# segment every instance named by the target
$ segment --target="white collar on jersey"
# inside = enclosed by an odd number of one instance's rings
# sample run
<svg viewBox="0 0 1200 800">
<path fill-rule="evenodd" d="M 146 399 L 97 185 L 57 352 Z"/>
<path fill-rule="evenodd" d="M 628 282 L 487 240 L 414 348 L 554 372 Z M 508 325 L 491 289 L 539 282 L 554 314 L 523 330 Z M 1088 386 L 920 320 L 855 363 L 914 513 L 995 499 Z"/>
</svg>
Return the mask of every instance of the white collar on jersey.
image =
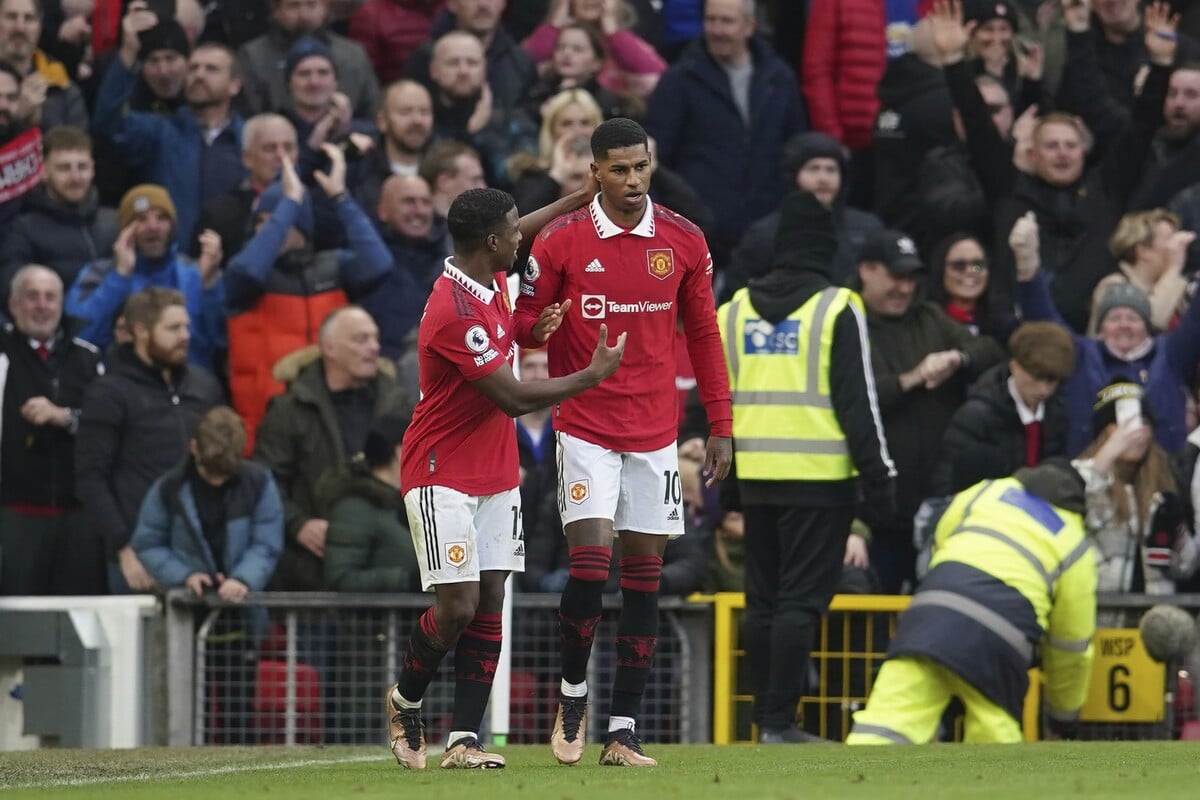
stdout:
<svg viewBox="0 0 1200 800">
<path fill-rule="evenodd" d="M 599 238 L 604 239 L 611 238 L 626 233 L 647 238 L 653 238 L 655 231 L 653 204 L 649 197 L 646 198 L 646 207 L 642 218 L 636 226 L 628 231 L 615 223 L 608 217 L 601 207 L 599 192 L 594 198 L 590 205 L 591 216 Z"/>
<path fill-rule="evenodd" d="M 486 287 L 476 281 L 454 266 L 452 262 L 452 257 L 446 257 L 444 264 L 444 275 L 450 279 L 456 281 L 480 300 L 486 304 L 491 304 L 494 298 L 495 288 Z"/>
</svg>

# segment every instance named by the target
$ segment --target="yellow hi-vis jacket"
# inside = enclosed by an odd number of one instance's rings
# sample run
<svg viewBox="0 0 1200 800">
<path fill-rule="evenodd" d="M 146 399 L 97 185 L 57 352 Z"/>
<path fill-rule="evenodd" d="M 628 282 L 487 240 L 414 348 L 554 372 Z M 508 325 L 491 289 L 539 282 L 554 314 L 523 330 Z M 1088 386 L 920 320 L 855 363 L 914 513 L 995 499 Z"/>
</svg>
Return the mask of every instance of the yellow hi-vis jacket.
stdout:
<svg viewBox="0 0 1200 800">
<path fill-rule="evenodd" d="M 909 609 L 945 610 L 945 618 L 926 616 L 921 625 L 940 624 L 945 639 L 962 647 L 971 637 L 962 635 L 964 618 L 988 630 L 1011 647 L 1025 669 L 1035 661 L 1033 645 L 1040 644 L 1040 659 L 1045 675 L 1045 692 L 1052 716 L 1062 720 L 1074 719 L 1086 700 L 1093 659 L 1092 643 L 1096 621 L 1097 564 L 1080 515 L 1054 506 L 1028 491 L 1014 478 L 984 481 L 957 494 L 938 523 L 929 573 L 919 588 Z M 928 652 L 990 696 L 992 687 L 980 685 L 971 675 L 987 674 L 988 668 L 977 663 L 988 655 L 979 651 L 963 654 L 965 661 L 957 665 Z M 1032 610 L 1031 615 L 1004 612 Z M 984 581 L 971 577 L 983 572 Z"/>
<path fill-rule="evenodd" d="M 830 287 L 814 295 L 785 319 L 775 324 L 762 320 L 750 301 L 748 289 L 742 288 L 717 312 L 732 392 L 736 471 L 740 480 L 767 480 L 840 481 L 857 476 L 843 432 L 832 407 L 829 375 L 835 318 L 851 303 L 862 309 L 862 299 L 849 289 Z"/>
</svg>

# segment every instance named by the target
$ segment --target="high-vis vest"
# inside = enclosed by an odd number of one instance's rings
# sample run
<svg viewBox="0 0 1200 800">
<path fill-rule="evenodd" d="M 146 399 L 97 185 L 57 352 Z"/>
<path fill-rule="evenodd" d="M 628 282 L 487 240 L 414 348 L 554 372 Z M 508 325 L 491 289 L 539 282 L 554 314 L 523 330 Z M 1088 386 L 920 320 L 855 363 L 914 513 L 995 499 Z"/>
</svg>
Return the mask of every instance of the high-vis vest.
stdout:
<svg viewBox="0 0 1200 800">
<path fill-rule="evenodd" d="M 748 289 L 741 289 L 717 312 L 732 392 L 736 468 L 739 479 L 823 481 L 847 480 L 857 475 L 841 428 L 832 407 L 829 376 L 835 318 L 851 303 L 862 310 L 861 298 L 849 289 L 830 287 L 814 295 L 787 318 L 775 324 L 762 320 L 750 301 Z"/>
<path fill-rule="evenodd" d="M 1073 717 L 1086 699 L 1093 655 L 1091 646 L 1096 620 L 1096 561 L 1081 515 L 1055 507 L 1026 490 L 1015 478 L 983 481 L 957 495 L 938 522 L 929 575 L 921 584 L 906 614 L 921 614 L 914 627 L 917 639 L 927 635 L 922 631 L 939 630 L 954 641 L 957 660 L 925 651 L 986 692 L 993 688 L 981 674 L 989 671 L 976 652 L 961 652 L 970 635 L 954 626 L 968 621 L 1005 641 L 1022 677 L 1034 659 L 1034 644 L 1041 644 L 1038 653 L 1045 676 L 1043 688 L 1051 714 L 1065 720 Z M 990 578 L 990 582 L 941 580 L 936 592 L 927 591 L 931 577 L 948 567 L 965 567 Z M 1025 684 L 1012 689 L 1006 705 L 998 692 L 989 696 L 1018 715 Z M 1004 611 L 1016 608 L 1025 609 L 1021 615 Z"/>
</svg>

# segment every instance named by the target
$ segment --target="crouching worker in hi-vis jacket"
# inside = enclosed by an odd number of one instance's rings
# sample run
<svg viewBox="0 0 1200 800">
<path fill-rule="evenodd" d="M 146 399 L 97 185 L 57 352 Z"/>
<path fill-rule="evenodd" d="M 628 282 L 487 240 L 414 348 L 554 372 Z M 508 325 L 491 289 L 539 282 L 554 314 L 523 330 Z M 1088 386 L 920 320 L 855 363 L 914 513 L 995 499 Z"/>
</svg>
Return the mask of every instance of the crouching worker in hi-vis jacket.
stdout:
<svg viewBox="0 0 1200 800">
<path fill-rule="evenodd" d="M 1084 482 L 1065 460 L 1051 459 L 1033 468 L 1021 468 L 1010 478 L 981 482 L 957 494 L 937 524 L 931 566 L 899 623 L 865 709 L 856 713 L 847 744 L 927 743 L 931 741 L 950 698 L 957 695 L 965 707 L 965 742 L 1021 742 L 1020 713 L 1028 685 L 1027 670 L 1039 659 L 1045 674 L 1045 698 L 1049 707 L 1049 734 L 1056 738 L 1072 738 L 1078 714 L 1086 698 L 1093 659 L 1092 644 L 1096 618 L 1097 564 L 1083 525 Z"/>
</svg>

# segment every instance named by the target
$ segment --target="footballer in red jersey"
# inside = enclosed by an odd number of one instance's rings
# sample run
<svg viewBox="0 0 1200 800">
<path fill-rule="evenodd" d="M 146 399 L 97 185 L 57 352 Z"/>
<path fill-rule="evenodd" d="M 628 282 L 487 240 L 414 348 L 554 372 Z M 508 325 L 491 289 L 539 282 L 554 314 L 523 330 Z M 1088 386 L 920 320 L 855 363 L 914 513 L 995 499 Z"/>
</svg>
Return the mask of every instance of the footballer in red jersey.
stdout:
<svg viewBox="0 0 1200 800">
<path fill-rule="evenodd" d="M 712 260 L 702 232 L 688 220 L 652 202 L 648 196 L 651 166 L 645 131 L 632 120 L 617 118 L 602 123 L 592 134 L 592 172 L 601 189 L 590 205 L 553 220 L 536 238 L 523 275 L 515 318 L 516 343 L 525 348 L 548 344 L 537 326 L 545 309 L 572 303 L 548 347 L 550 376 L 566 375 L 585 363 L 599 327 L 606 324 L 631 333 L 621 368 L 605 383 L 558 404 L 553 417 L 559 448 L 559 505 L 569 549 L 569 576 L 560 605 L 562 664 L 560 708 L 551 737 L 551 749 L 559 763 L 577 764 L 584 751 L 587 707 L 586 670 L 610 564 L 614 532 L 620 535 L 622 607 L 616 642 L 617 664 L 607 736 L 600 764 L 653 767 L 633 732 L 656 644 L 659 581 L 667 539 L 683 534 L 682 492 L 676 447 L 677 427 L 674 342 L 680 317 L 711 429 L 704 460 L 710 483 L 725 476 L 732 458 L 730 393 L 712 291 Z"/>
<path fill-rule="evenodd" d="M 440 767 L 486 769 L 506 766 L 502 755 L 485 751 L 479 741 L 479 730 L 501 649 L 504 584 L 509 572 L 523 570 L 524 554 L 516 434 L 512 418 L 547 406 L 595 386 L 617 369 L 624 349 L 624 334 L 609 348 L 606 327 L 601 327 L 592 359 L 584 368 L 564 377 L 521 383 L 512 374 L 512 319 L 504 272 L 514 261 L 522 236 L 513 197 L 495 189 L 467 190 L 452 203 L 447 220 L 455 251 L 432 289 L 418 332 L 420 398 L 402 443 L 401 485 L 424 588 L 436 591 L 435 605 L 422 616 L 407 645 L 402 670 L 387 697 L 390 747 L 401 766 L 424 769 L 426 754 L 420 708 L 424 694 L 447 650 L 455 649 L 455 709 Z M 547 307 L 535 325 L 544 338 L 556 330 L 570 303 Z"/>
</svg>

